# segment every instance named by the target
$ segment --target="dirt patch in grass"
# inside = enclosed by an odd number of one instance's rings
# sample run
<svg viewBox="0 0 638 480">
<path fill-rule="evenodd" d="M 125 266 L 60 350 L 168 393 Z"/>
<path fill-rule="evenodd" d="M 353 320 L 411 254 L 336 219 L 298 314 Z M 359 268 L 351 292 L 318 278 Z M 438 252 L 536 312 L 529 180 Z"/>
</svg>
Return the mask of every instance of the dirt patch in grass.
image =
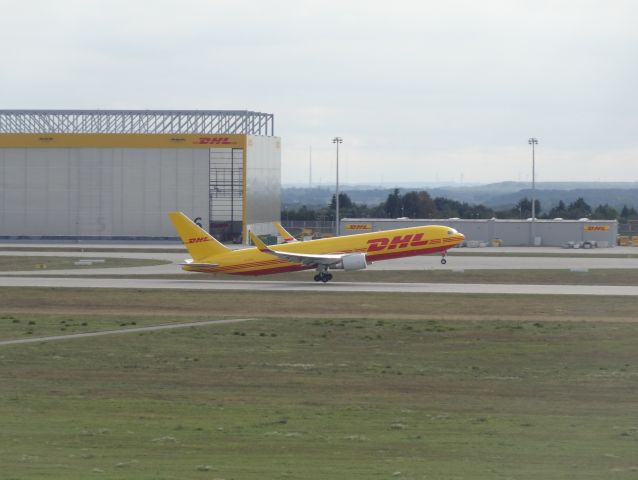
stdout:
<svg viewBox="0 0 638 480">
<path fill-rule="evenodd" d="M 638 299 L 631 297 L 610 297 L 519 295 L 449 294 L 303 292 L 287 293 L 283 292 L 158 290 L 136 289 L 85 289 L 0 287 L 0 312 L 74 313 L 82 312 L 165 316 L 169 315 L 228 316 L 287 316 L 291 315 L 384 318 L 432 318 L 455 319 L 460 317 L 482 319 L 514 318 L 563 320 L 626 321 L 637 321 Z"/>
</svg>

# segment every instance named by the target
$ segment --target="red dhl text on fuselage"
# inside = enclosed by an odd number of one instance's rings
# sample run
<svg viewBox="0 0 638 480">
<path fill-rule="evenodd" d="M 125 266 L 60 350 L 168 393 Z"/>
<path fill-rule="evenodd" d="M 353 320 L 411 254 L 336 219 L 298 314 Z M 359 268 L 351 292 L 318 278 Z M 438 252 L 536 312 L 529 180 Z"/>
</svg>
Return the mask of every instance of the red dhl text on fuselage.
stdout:
<svg viewBox="0 0 638 480">
<path fill-rule="evenodd" d="M 423 226 L 417 227 L 322 239 L 271 246 L 273 250 L 285 252 L 313 254 L 348 253 L 365 253 L 368 261 L 372 262 L 380 260 L 444 252 L 464 240 L 463 236 L 455 233 L 449 234 L 450 228 L 443 226 Z M 214 267 L 183 267 L 187 270 L 247 275 L 253 275 L 310 269 L 315 267 L 287 261 L 255 248 L 233 251 L 206 259 L 206 262 L 218 264 Z"/>
</svg>

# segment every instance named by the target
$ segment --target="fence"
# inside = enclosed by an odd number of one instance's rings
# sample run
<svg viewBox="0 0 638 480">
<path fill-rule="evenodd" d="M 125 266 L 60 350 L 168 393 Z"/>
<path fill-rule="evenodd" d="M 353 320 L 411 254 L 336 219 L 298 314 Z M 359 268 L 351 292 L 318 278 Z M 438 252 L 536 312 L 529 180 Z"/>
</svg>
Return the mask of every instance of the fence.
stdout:
<svg viewBox="0 0 638 480">
<path fill-rule="evenodd" d="M 282 225 L 294 236 L 306 235 L 318 237 L 330 235 L 334 235 L 335 229 L 334 221 L 308 221 L 292 220 L 290 221 L 282 221 Z"/>
<path fill-rule="evenodd" d="M 619 222 L 618 229 L 619 234 L 624 235 L 638 235 L 638 222 L 631 222 L 627 223 L 624 224 L 620 223 Z"/>
</svg>

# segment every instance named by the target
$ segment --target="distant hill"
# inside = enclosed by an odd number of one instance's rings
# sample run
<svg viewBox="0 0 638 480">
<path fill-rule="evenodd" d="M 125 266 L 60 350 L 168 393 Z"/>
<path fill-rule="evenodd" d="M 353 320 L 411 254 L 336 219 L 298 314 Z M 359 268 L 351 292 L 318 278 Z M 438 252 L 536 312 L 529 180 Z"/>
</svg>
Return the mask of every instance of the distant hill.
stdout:
<svg viewBox="0 0 638 480">
<path fill-rule="evenodd" d="M 304 205 L 310 208 L 315 207 L 322 207 L 329 204 L 335 191 L 334 188 L 322 187 L 309 188 L 295 187 L 284 187 L 282 190 L 282 202 L 285 207 L 294 208 Z M 344 186 L 340 191 L 347 193 L 353 202 L 361 204 L 372 205 L 376 205 L 385 201 L 389 193 L 393 192 L 393 188 L 377 188 L 373 187 L 365 188 L 355 188 Z"/>
<path fill-rule="evenodd" d="M 638 184 L 631 182 L 606 183 L 546 182 L 537 183 L 535 195 L 540 202 L 545 212 L 562 200 L 567 203 L 572 202 L 581 196 L 589 205 L 596 206 L 602 204 L 608 204 L 620 208 L 624 205 L 638 207 Z M 473 187 L 459 187 L 432 189 L 428 192 L 433 196 L 440 196 L 470 203 L 483 204 L 495 209 L 511 208 L 522 198 L 531 198 L 532 192 L 529 183 L 509 182 Z"/>
<path fill-rule="evenodd" d="M 547 211 L 561 200 L 568 203 L 582 196 L 587 203 L 595 207 L 600 204 L 609 204 L 619 209 L 624 205 L 638 207 L 638 183 L 634 182 L 539 182 L 536 186 L 536 197 L 541 203 L 543 211 Z M 415 190 L 427 190 L 432 197 L 444 197 L 459 201 L 484 205 L 497 209 L 511 208 L 523 197 L 531 198 L 530 184 L 526 182 L 500 182 L 483 185 L 472 185 L 446 186 L 398 187 L 403 193 Z M 329 203 L 334 192 L 334 187 L 283 187 L 282 192 L 282 202 L 285 207 L 296 208 L 301 206 L 314 207 L 324 206 Z M 367 186 L 352 186 L 344 185 L 340 191 L 347 193 L 354 202 L 369 205 L 376 205 L 384 201 L 395 188 Z"/>
</svg>

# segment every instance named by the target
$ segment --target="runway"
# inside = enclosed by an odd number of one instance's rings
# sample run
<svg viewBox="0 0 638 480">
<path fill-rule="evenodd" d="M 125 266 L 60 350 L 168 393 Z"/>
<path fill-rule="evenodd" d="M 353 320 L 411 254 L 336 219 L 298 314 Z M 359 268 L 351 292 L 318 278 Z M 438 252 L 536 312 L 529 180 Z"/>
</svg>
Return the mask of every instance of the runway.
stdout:
<svg viewBox="0 0 638 480">
<path fill-rule="evenodd" d="M 157 266 L 114 268 L 88 268 L 61 270 L 39 270 L 0 272 L 0 286 L 30 287 L 91 288 L 180 289 L 211 290 L 239 290 L 289 292 L 299 291 L 320 292 L 376 292 L 433 293 L 578 295 L 611 295 L 638 296 L 638 286 L 529 285 L 499 284 L 471 284 L 348 282 L 333 281 L 327 284 L 314 283 L 310 276 L 300 276 L 299 281 L 279 281 L 268 279 L 253 281 L 242 280 L 230 276 L 224 280 L 192 279 L 157 279 L 135 278 L 135 275 L 161 275 L 183 273 L 178 264 L 188 257 L 187 252 L 76 252 L 0 251 L 1 256 L 63 256 L 87 258 L 136 258 L 164 260 L 172 263 Z M 375 263 L 369 266 L 369 270 L 414 270 L 418 271 L 439 270 L 544 269 L 617 269 L 638 268 L 638 258 L 625 258 L 638 250 L 633 248 L 620 248 L 571 251 L 555 248 L 538 248 L 510 247 L 499 249 L 480 250 L 460 249 L 458 255 L 448 256 L 447 265 L 441 265 L 439 255 L 404 258 Z M 524 256 L 529 253 L 567 254 L 561 257 Z M 484 252 L 514 255 L 518 253 L 522 256 L 480 256 Z M 594 257 L 595 253 L 613 255 L 612 259 Z M 99 278 L 100 275 L 122 275 L 117 279 Z M 85 278 L 90 275 L 98 278 Z"/>
<path fill-rule="evenodd" d="M 551 295 L 638 296 L 638 286 L 611 286 L 549 285 L 481 284 L 406 283 L 348 282 L 333 281 L 325 284 L 308 281 L 244 281 L 231 279 L 227 280 L 189 280 L 143 279 L 124 278 L 120 279 L 35 277 L 1 276 L 0 287 L 44 287 L 67 288 L 113 288 L 136 289 L 168 289 L 220 291 L 239 290 L 277 292 L 354 292 L 399 293 L 448 293 L 493 294 L 526 294 Z"/>
<path fill-rule="evenodd" d="M 573 251 L 555 248 L 510 248 L 497 250 L 502 253 L 523 255 L 530 253 L 566 254 L 572 256 L 567 257 L 519 256 L 477 256 L 472 254 L 484 252 L 477 249 L 460 249 L 458 255 L 448 256 L 446 265 L 440 264 L 440 255 L 433 255 L 402 258 L 378 262 L 369 265 L 368 270 L 446 270 L 541 269 L 627 269 L 638 268 L 638 258 L 622 258 L 625 254 L 638 253 L 638 248 L 597 249 Z M 183 273 L 178 264 L 188 257 L 188 253 L 134 252 L 48 252 L 0 251 L 1 256 L 64 256 L 78 258 L 121 258 L 154 259 L 173 262 L 169 264 L 141 267 L 109 268 L 89 268 L 58 270 L 39 270 L 0 272 L 3 276 L 46 275 L 56 276 L 63 275 L 161 275 Z M 613 255 L 612 259 L 594 257 L 595 253 Z M 495 249 L 485 250 L 492 253 Z"/>
</svg>

